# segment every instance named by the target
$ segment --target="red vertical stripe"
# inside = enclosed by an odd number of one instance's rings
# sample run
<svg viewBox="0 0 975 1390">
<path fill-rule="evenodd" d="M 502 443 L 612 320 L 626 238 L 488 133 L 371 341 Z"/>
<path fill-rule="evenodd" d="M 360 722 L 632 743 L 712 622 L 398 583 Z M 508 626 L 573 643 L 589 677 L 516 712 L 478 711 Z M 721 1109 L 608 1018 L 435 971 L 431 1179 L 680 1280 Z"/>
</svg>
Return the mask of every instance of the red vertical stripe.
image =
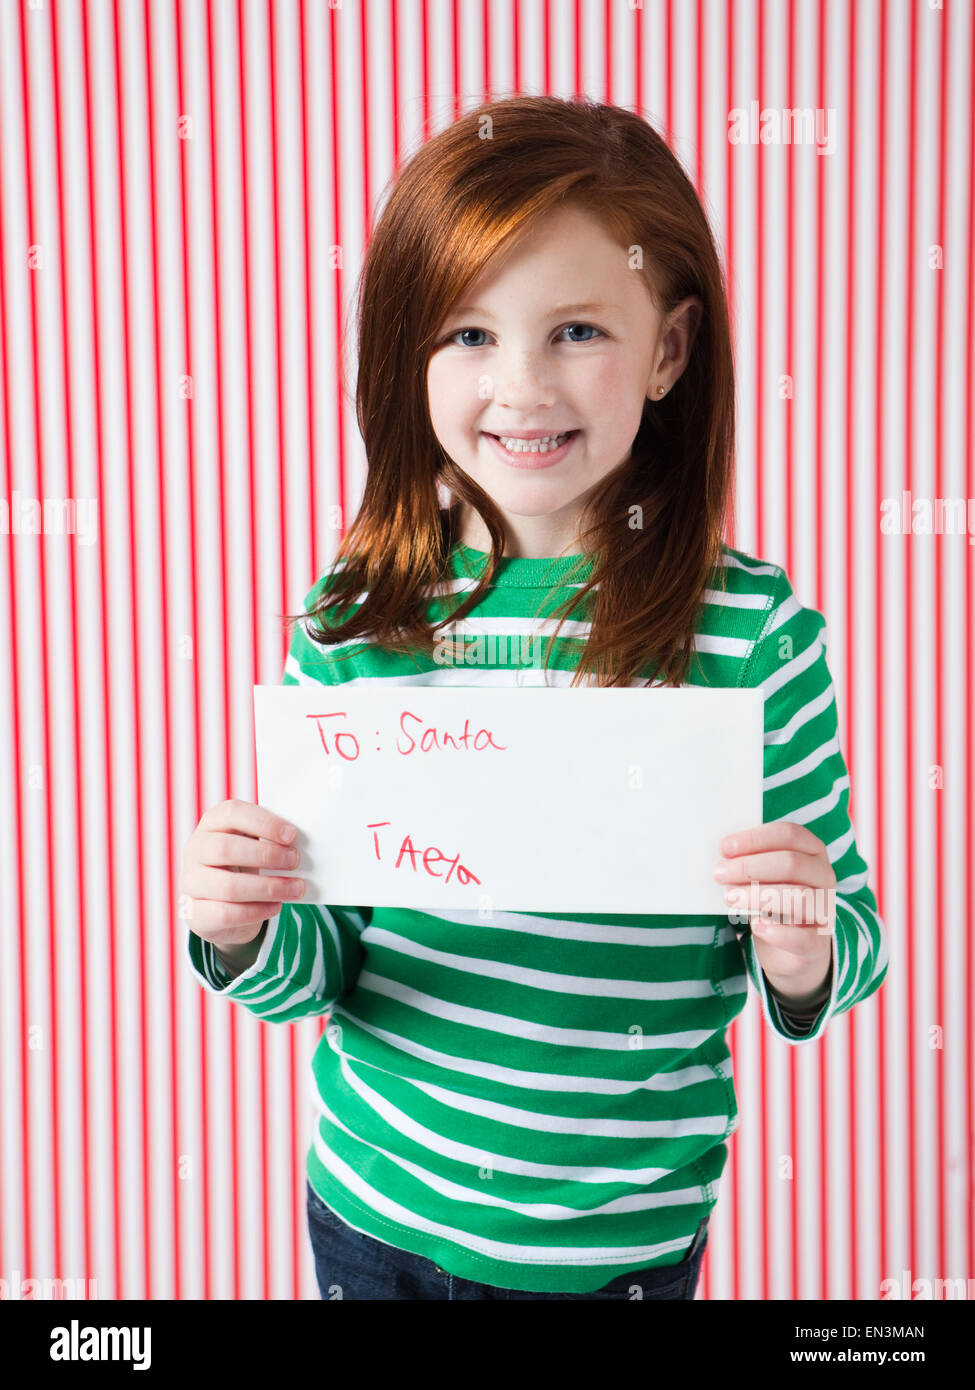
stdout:
<svg viewBox="0 0 975 1390">
<path fill-rule="evenodd" d="M 765 555 L 763 476 L 765 465 L 764 419 L 765 379 L 764 326 L 764 277 L 765 255 L 764 218 L 764 148 L 760 143 L 755 150 L 756 172 L 756 247 L 755 280 L 756 303 L 755 396 L 754 410 L 755 426 L 756 489 L 754 507 L 756 522 L 756 549 L 759 558 Z M 769 1248 L 772 1225 L 770 1218 L 771 1185 L 765 1182 L 763 1190 L 761 1235 L 759 1241 L 761 1253 L 761 1299 L 769 1298 Z M 757 60 L 756 93 L 760 106 L 764 106 L 765 78 L 765 0 L 757 0 L 756 56 Z M 759 1095 L 769 1095 L 768 1074 L 768 1034 L 765 1025 L 758 1028 L 759 1050 Z M 768 1107 L 763 1105 L 759 1113 L 762 1161 L 768 1164 L 769 1148 L 768 1125 Z"/>
<path fill-rule="evenodd" d="M 694 184 L 700 198 L 704 193 L 705 143 L 704 98 L 704 61 L 703 0 L 696 0 L 695 21 L 696 19 L 694 52 L 695 62 L 695 133 Z"/>
<path fill-rule="evenodd" d="M 287 494 L 285 464 L 286 449 L 284 435 L 285 412 L 293 406 L 285 400 L 282 343 L 281 276 L 280 195 L 277 152 L 279 135 L 278 85 L 276 76 L 277 52 L 271 6 L 269 0 L 266 19 L 269 62 L 270 142 L 272 201 L 272 257 L 274 270 L 275 322 L 275 351 L 278 496 L 280 500 L 279 523 L 279 575 L 278 598 L 274 611 L 280 614 L 288 604 L 288 544 L 286 510 L 284 503 Z M 270 1235 L 267 1218 L 272 1190 L 267 1154 L 266 1092 L 262 1089 L 262 1132 L 264 1136 L 265 1289 L 270 1290 Z M 289 1094 L 293 1103 L 290 1107 L 288 1171 L 293 1173 L 298 1146 L 295 1063 L 293 1040 L 294 1029 L 289 1029 L 292 1045 L 290 1052 Z M 293 1241 L 292 1283 L 289 1296 L 293 1301 L 297 1296 L 298 1286 L 297 1243 Z M 255 745 L 254 786 L 257 784 Z M 266 1041 L 266 1032 L 262 1027 L 261 1038 Z M 298 1234 L 296 1218 L 294 1235 Z"/>
<path fill-rule="evenodd" d="M 151 211 L 149 222 L 153 284 L 152 319 L 156 397 L 155 401 L 157 490 L 158 495 L 156 511 L 161 610 L 160 635 L 161 659 L 161 693 L 163 704 L 163 735 L 162 746 L 166 800 L 165 861 L 170 894 L 175 886 L 177 868 L 173 848 L 173 766 L 170 707 L 171 638 L 167 575 L 167 556 L 171 553 L 167 523 L 163 410 L 162 356 L 159 325 L 159 310 L 164 295 L 157 252 L 156 141 L 153 72 L 153 51 L 150 6 L 144 1 L 144 27 L 148 136 L 148 177 Z M 179 1040 L 176 1025 L 176 951 L 182 955 L 184 943 L 172 932 L 168 939 L 168 951 L 170 1018 L 170 1174 L 173 1218 L 174 1298 L 181 1299 L 181 1186 L 179 1178 L 178 1073 Z M 177 904 L 168 897 L 168 915 L 170 922 L 177 918 Z M 148 1089 L 143 1098 L 148 1107 Z"/>
<path fill-rule="evenodd" d="M 909 82 L 909 123 L 907 173 L 907 245 L 905 363 L 904 415 L 905 443 L 905 486 L 908 492 L 913 492 L 913 451 L 915 366 L 914 259 L 916 252 L 916 222 L 917 24 L 916 8 L 911 8 Z M 907 837 L 904 867 L 905 877 L 905 904 L 910 920 L 915 920 L 914 855 L 915 836 L 914 815 L 915 780 L 914 775 L 914 614 L 913 547 L 909 542 L 905 547 L 905 582 L 906 646 L 904 670 L 906 713 L 907 760 L 905 768 Z M 913 934 L 908 932 L 906 977 L 912 996 L 908 1019 L 909 1060 L 908 1083 L 908 1172 L 909 1194 L 908 1258 L 911 1271 L 917 1269 L 917 1160 L 916 1131 L 917 1043 L 915 1013 L 916 995 Z"/>
<path fill-rule="evenodd" d="M 24 1037 L 23 982 L 23 891 L 24 877 L 21 827 L 23 823 L 20 799 L 23 787 L 19 751 L 19 694 L 18 690 L 16 582 L 13 545 L 6 545 L 7 576 L 6 591 L 9 597 L 10 632 L 13 638 L 10 649 L 10 691 L 13 710 L 13 739 L 12 762 L 16 773 L 17 805 L 16 823 L 18 872 L 16 878 L 16 889 L 18 900 L 18 942 L 20 993 L 20 1016 L 17 1021 L 18 1036 Z M 7 496 L 11 493 L 12 470 L 8 463 L 11 458 L 10 397 L 8 370 L 10 355 L 6 334 L 7 323 L 4 257 L 0 256 L 0 359 L 0 389 L 2 393 L 3 413 L 2 422 L 4 446 L 2 457 L 2 476 Z M 0 244 L 3 240 L 4 214 L 3 186 L 4 180 L 3 147 L 0 141 Z M 29 1196 L 25 1164 L 22 1188 L 24 1222 L 29 1219 Z M 3 1125 L 0 1125 L 0 1172 L 10 1172 L 9 1160 L 5 1158 Z M 3 1215 L 0 1203 L 0 1263 L 6 1268 Z M 21 1121 L 23 1126 L 23 1069 L 26 1064 L 26 1051 L 21 1048 Z"/>
<path fill-rule="evenodd" d="M 362 177 L 363 187 L 363 227 L 369 225 L 371 198 L 370 146 L 369 91 L 368 42 L 368 27 L 367 8 L 364 4 L 360 10 L 360 77 L 361 85 L 360 100 Z"/>
<path fill-rule="evenodd" d="M 225 261 L 217 252 L 223 241 L 219 216 L 220 202 L 217 189 L 218 156 L 213 57 L 215 48 L 213 7 L 207 7 L 207 64 L 209 104 L 211 207 L 214 242 L 214 301 L 213 312 L 216 378 L 216 398 L 215 402 L 217 457 L 219 484 L 220 588 L 219 611 L 226 612 L 229 592 L 226 530 L 227 498 L 224 451 L 224 385 L 222 344 L 223 300 L 220 270 Z M 234 1157 L 230 1178 L 231 1196 L 233 1265 L 233 1298 L 241 1298 L 240 1267 L 239 1192 L 237 1127 L 238 1105 L 237 1075 L 234 1061 L 236 1057 L 237 1011 L 232 1007 L 225 1013 L 229 1030 L 230 1068 L 231 1151 Z M 223 642 L 220 653 L 223 697 L 224 759 L 223 794 L 227 795 L 235 783 L 230 764 L 231 708 L 230 703 L 229 642 Z"/>
<path fill-rule="evenodd" d="M 816 348 L 816 400 L 819 408 L 816 431 L 816 505 L 815 509 L 816 607 L 821 613 L 825 607 L 825 559 L 823 427 L 824 387 L 825 238 L 824 215 L 825 200 L 823 190 L 825 171 L 823 158 L 817 158 L 816 218 L 817 230 L 816 308 L 815 344 Z M 830 1222 L 829 1200 L 830 1104 L 828 1088 L 830 1042 L 825 1039 L 819 1058 L 820 1153 L 820 1237 L 819 1270 L 820 1298 L 828 1299 L 828 1234 Z M 826 81 L 827 34 L 825 0 L 818 0 L 818 46 L 817 105 L 824 110 L 828 104 Z"/>
<path fill-rule="evenodd" d="M 317 392 L 315 384 L 311 305 L 318 300 L 313 291 L 311 251 L 312 233 L 309 205 L 309 125 L 307 92 L 308 82 L 306 69 L 309 49 L 307 38 L 308 11 L 305 0 L 301 0 L 298 34 L 299 48 L 299 80 L 302 148 L 302 196 L 304 295 L 304 344 L 306 387 L 308 410 L 308 471 L 306 477 L 308 501 L 308 552 L 313 572 L 309 577 L 309 589 L 318 576 L 317 533 L 316 479 L 319 475 L 318 461 L 320 456 L 318 415 L 316 410 Z M 290 645 L 287 632 L 282 630 L 282 668 Z"/>
<path fill-rule="evenodd" d="M 614 88 L 613 75 L 613 32 L 612 17 L 616 9 L 611 0 L 604 0 L 604 84 L 604 101 L 611 103 L 615 101 L 613 93 Z"/>
<path fill-rule="evenodd" d="M 246 369 L 246 422 L 248 473 L 248 514 L 250 543 L 251 685 L 258 682 L 258 626 L 259 604 L 258 579 L 260 571 L 256 527 L 256 466 L 254 440 L 254 373 L 252 349 L 251 263 L 250 240 L 251 209 L 253 198 L 250 189 L 247 129 L 247 94 L 249 89 L 246 77 L 242 0 L 238 0 L 236 20 L 240 149 L 240 171 L 242 195 L 241 219 L 243 252 L 244 346 Z M 260 1101 L 261 1169 L 265 1198 L 261 1203 L 263 1298 L 269 1298 L 269 1229 L 267 1193 L 268 1187 L 267 1092 L 267 1034 L 263 1027 L 257 1033 L 260 1064 Z M 256 749 L 252 749 L 250 784 L 256 788 Z M 240 1133 L 235 1131 L 235 1153 L 243 1157 Z M 252 791 L 246 799 L 254 800 L 256 794 Z"/>
<path fill-rule="evenodd" d="M 50 1014 L 50 1043 L 46 1050 L 49 1065 L 52 1100 L 51 1114 L 54 1251 L 57 1267 L 62 1268 L 60 1099 L 57 970 L 51 967 L 48 984 L 48 1006 Z M 44 755 L 43 770 L 46 853 L 46 892 L 49 960 L 53 966 L 57 956 L 56 932 L 57 902 L 53 879 L 54 855 L 51 787 L 56 771 L 52 757 L 50 720 L 45 717 L 43 723 Z M 31 246 L 40 243 L 40 227 L 35 207 L 33 162 L 35 150 L 31 121 L 31 90 L 26 38 L 22 18 L 18 15 L 21 64 L 21 90 L 25 154 L 24 168 L 28 234 Z M 38 341 L 38 291 L 37 276 L 43 272 L 39 269 L 29 273 L 30 296 L 32 385 L 31 398 L 39 496 L 46 496 L 44 463 L 47 445 L 42 420 Z M 41 659 L 42 711 L 50 709 L 49 644 L 50 632 L 46 622 L 37 647 Z M 39 547 L 39 601 L 41 614 L 49 614 L 46 544 Z M 44 265 L 51 265 L 55 257 L 46 255 Z"/>
<path fill-rule="evenodd" d="M 975 742 L 971 691 L 975 683 L 975 639 L 975 594 L 973 590 L 973 548 L 970 537 L 965 549 L 965 646 L 964 687 L 970 694 L 964 702 L 966 729 L 965 747 L 967 754 L 965 785 L 965 809 L 963 846 L 968 847 L 975 843 Z M 965 382 L 970 383 L 975 379 L 975 103 L 969 101 L 969 121 L 966 165 L 969 173 L 967 221 L 968 235 L 967 253 L 966 360 Z M 973 1077 L 975 1073 L 975 1028 L 971 1006 L 964 1009 L 966 1037 L 964 1170 L 968 1183 L 967 1249 L 964 1253 L 963 1268 L 970 1269 L 975 1249 L 975 1203 L 971 1199 L 971 1178 L 974 1163 L 975 1117 L 973 1113 Z M 973 425 L 973 392 L 969 389 L 966 393 L 965 431 L 965 456 L 967 460 L 967 498 L 975 498 L 975 431 Z M 964 854 L 966 885 L 967 923 L 975 923 L 975 870 L 972 858 L 966 847 Z M 975 994 L 971 965 L 973 957 L 970 932 L 962 931 L 962 959 L 966 962 L 963 978 L 969 1001 Z M 969 92 L 975 70 L 975 22 L 970 15 Z"/>
<path fill-rule="evenodd" d="M 884 422 L 885 375 L 884 356 L 886 313 L 885 295 L 886 274 L 887 108 L 887 12 L 885 6 L 880 6 L 878 97 L 876 119 L 878 147 L 878 170 L 875 200 L 877 208 L 875 370 L 876 389 L 874 423 L 875 488 L 874 515 L 879 516 L 881 498 L 885 495 L 884 473 L 886 456 Z M 875 648 L 876 686 L 876 740 L 875 744 L 877 849 L 874 870 L 878 891 L 878 909 L 883 912 L 884 904 L 879 894 L 885 881 L 885 799 L 887 792 L 885 781 L 885 632 L 884 609 L 881 601 L 876 628 Z M 882 1273 L 889 1269 L 887 1233 L 888 1201 L 886 1163 L 887 1121 L 885 1076 L 882 1071 L 879 1089 L 879 1121 L 881 1140 L 879 1147 L 878 1202 L 880 1216 L 879 1239 L 879 1262 Z M 878 1055 L 882 1068 L 886 1061 L 886 994 L 882 987 L 878 999 Z M 878 543 L 878 594 L 883 597 L 888 591 L 884 545 Z"/>
<path fill-rule="evenodd" d="M 337 38 L 335 10 L 329 8 L 329 59 L 331 80 L 329 86 L 331 105 L 331 155 L 333 206 L 332 245 L 342 247 L 341 222 L 341 163 L 340 158 L 341 144 L 337 78 Z M 339 384 L 344 378 L 344 346 L 342 332 L 343 277 L 341 261 L 334 276 L 336 364 L 336 419 L 338 439 L 339 479 L 339 503 L 344 526 L 347 518 L 349 506 L 345 464 L 345 429 L 344 402 Z"/>
<path fill-rule="evenodd" d="M 581 8 L 582 0 L 574 0 L 573 15 L 573 26 L 574 42 L 573 46 L 574 68 L 573 99 L 578 101 L 584 94 L 583 89 L 582 61 L 583 27 Z"/>
<path fill-rule="evenodd" d="M 72 739 L 74 750 L 74 813 L 75 851 L 78 873 L 76 884 L 80 1002 L 80 1091 L 81 1151 L 84 1259 L 86 1271 L 93 1268 L 90 1197 L 91 1191 L 88 1068 L 87 958 L 86 953 L 87 921 L 82 827 L 84 823 L 82 788 L 83 781 L 80 689 L 78 655 L 80 644 L 78 590 L 77 547 L 69 541 L 70 569 Z M 65 408 L 66 495 L 76 497 L 73 385 L 69 348 L 70 334 L 67 286 L 68 260 L 66 249 L 68 245 L 64 196 L 58 198 L 58 237 L 61 259 L 59 280 L 61 329 L 60 340 Z M 52 8 L 50 37 L 54 102 L 54 129 L 58 191 L 64 189 L 64 167 L 58 25 L 56 10 Z"/>
<path fill-rule="evenodd" d="M 16 778 L 16 829 L 18 957 L 18 1001 L 17 1038 L 25 1038 L 29 1014 L 27 1003 L 27 917 L 25 900 L 27 876 L 25 834 L 26 817 L 24 800 L 25 782 L 22 755 L 20 707 L 19 618 L 20 606 L 15 542 L 11 537 L 6 544 L 11 637 L 10 662 L 10 694 L 13 716 L 13 766 Z M 31 1218 L 30 1176 L 32 1171 L 29 1114 L 29 1054 L 22 1044 L 20 1053 L 21 1145 L 21 1208 L 23 1215 L 23 1247 L 27 1260 L 34 1259 Z M 12 356 L 7 329 L 6 259 L 0 254 L 0 330 L 4 335 L 2 387 L 3 391 L 4 459 L 8 461 L 6 482 L 8 497 L 19 480 L 15 477 L 11 425 L 11 396 L 9 375 Z M 0 176 L 0 232 L 5 224 L 3 201 L 4 179 Z M 27 247 L 23 245 L 17 263 L 26 274 Z M 3 144 L 0 140 L 0 175 L 3 171 Z"/>
<path fill-rule="evenodd" d="M 112 1152 L 111 1185 L 113 1205 L 113 1248 L 115 1296 L 120 1298 L 127 1287 L 122 1265 L 121 1235 L 122 1231 L 120 1164 L 118 1044 L 117 1007 L 118 1003 L 115 864 L 116 825 L 114 811 L 115 764 L 113 731 L 116 727 L 114 689 L 110 674 L 109 613 L 107 571 L 107 546 L 98 546 L 100 610 L 102 615 L 102 680 L 103 740 L 107 765 L 105 783 L 106 813 L 106 835 L 105 842 L 109 955 L 108 965 L 111 1057 L 112 1125 Z M 86 11 L 81 28 L 84 62 L 86 179 L 88 192 L 90 275 L 92 290 L 93 333 L 91 345 L 95 399 L 97 494 L 99 500 L 105 496 L 103 461 L 105 456 L 102 404 L 101 334 L 99 330 L 100 302 L 96 227 L 92 109 L 93 93 L 88 28 Z"/>
<path fill-rule="evenodd" d="M 423 120 L 422 129 L 422 137 L 424 141 L 430 138 L 433 133 L 430 122 L 430 30 L 428 0 L 421 0 L 421 79 Z"/>
<path fill-rule="evenodd" d="M 664 11 L 665 34 L 664 41 L 665 63 L 665 76 L 664 99 L 666 136 L 667 142 L 673 149 L 675 133 L 674 110 L 674 47 L 673 0 L 666 0 Z"/>
<path fill-rule="evenodd" d="M 308 428 L 308 463 L 307 484 L 309 524 L 308 553 L 313 572 L 308 576 L 310 588 L 318 574 L 316 481 L 319 471 L 319 455 L 315 404 L 317 396 L 314 381 L 311 311 L 313 300 L 310 253 L 311 239 L 308 190 L 310 181 L 308 150 L 309 145 L 306 67 L 308 45 L 306 41 L 307 7 L 301 0 L 298 25 L 301 132 L 302 203 L 304 280 L 303 320 Z M 300 1280 L 299 1243 L 305 1243 L 304 1199 L 306 1155 L 303 1148 L 299 1150 L 296 1133 L 296 1118 L 298 1101 L 297 1056 L 297 1035 L 294 1027 L 288 1030 L 288 1086 L 289 1106 L 292 1119 L 292 1150 L 291 1161 L 295 1184 L 293 1203 L 293 1225 L 295 1233 L 292 1279 L 296 1298 Z M 281 662 L 283 668 L 290 644 L 289 633 L 282 627 Z M 287 495 L 282 491 L 282 507 Z"/>
<path fill-rule="evenodd" d="M 846 686 L 843 699 L 843 742 L 850 779 L 848 810 L 852 825 L 857 826 L 854 798 L 856 752 L 853 739 L 854 694 L 856 687 L 854 632 L 855 615 L 854 604 L 855 581 L 853 544 L 855 523 L 853 425 L 854 324 L 855 320 L 856 190 L 855 167 L 859 143 L 856 118 L 856 88 L 855 84 L 857 45 L 856 6 L 850 6 L 849 11 L 846 109 L 848 114 L 846 206 L 847 224 L 846 259 L 847 264 L 844 403 L 845 417 L 844 459 L 845 463 L 845 564 L 844 568 L 846 611 L 845 653 Z M 845 1218 L 850 1238 L 850 1293 L 855 1299 L 859 1289 L 859 1249 L 857 1211 L 857 1176 L 860 1171 L 857 1148 L 858 1082 L 859 1069 L 856 1030 L 852 1019 L 848 1034 L 848 1206 Z"/>
<path fill-rule="evenodd" d="M 725 267 L 728 291 L 729 328 L 732 344 L 736 342 L 736 322 L 737 316 L 736 301 L 734 217 L 735 213 L 734 148 L 729 138 L 726 124 L 724 132 L 725 146 L 726 202 L 726 263 Z M 736 0 L 728 0 L 725 12 L 725 30 L 724 39 L 726 58 L 726 110 L 730 110 L 736 103 L 736 92 L 734 76 L 734 44 Z M 728 519 L 727 543 L 732 549 L 736 547 L 735 505 L 733 501 Z M 737 477 L 737 463 L 733 474 Z M 731 1034 L 733 1047 L 734 1034 L 733 1030 Z"/>
<path fill-rule="evenodd" d="M 190 603 L 190 633 L 193 656 L 193 720 L 194 814 L 196 823 L 204 812 L 202 779 L 201 694 L 201 668 L 198 615 L 197 540 L 195 491 L 196 471 L 195 392 L 186 399 L 187 500 L 188 550 Z M 203 1298 L 209 1300 L 212 1296 L 208 1226 L 210 1203 L 208 1152 L 209 1138 L 208 998 L 202 988 L 197 996 L 200 1040 L 200 1062 L 199 1066 L 201 1142 L 199 1163 L 204 1221 L 200 1234 L 203 1280 Z M 187 376 L 194 381 L 195 365 L 192 350 L 191 313 L 192 291 L 187 219 L 187 160 L 190 152 L 188 140 L 179 140 L 180 210 L 181 228 L 183 360 Z M 182 0 L 174 7 L 177 105 L 180 114 L 186 113 L 183 53 Z M 185 932 L 181 926 L 178 935 L 180 949 L 185 951 Z M 191 113 L 196 129 L 198 113 Z"/>
<path fill-rule="evenodd" d="M 799 1159 L 798 1100 L 798 1049 L 792 1046 L 788 1049 L 789 1095 L 789 1151 L 792 1163 L 792 1179 L 789 1187 L 791 1256 L 789 1297 L 794 1300 L 799 1296 L 799 1206 L 798 1189 L 806 1177 Z M 791 150 L 787 150 L 785 163 L 787 184 L 786 203 L 786 282 L 785 311 L 786 370 L 791 384 L 795 382 L 795 256 L 795 159 Z M 795 391 L 785 399 L 784 415 L 785 487 L 785 569 L 790 575 L 794 573 L 795 553 L 795 505 L 793 483 L 795 463 Z M 799 103 L 795 88 L 795 55 L 796 43 L 793 11 L 791 5 L 787 11 L 785 42 L 787 68 L 786 104 L 790 108 Z"/>
<path fill-rule="evenodd" d="M 731 1298 L 737 1301 L 740 1297 L 740 1260 L 738 1215 L 741 1209 L 741 1178 L 737 1155 L 737 1144 L 730 1144 L 726 1166 L 731 1199 L 728 1224 L 732 1261 L 732 1283 Z M 726 133 L 726 159 L 727 211 L 726 215 L 727 275 L 731 339 L 735 342 L 735 303 L 737 292 L 734 270 L 734 149 Z M 729 0 L 726 13 L 725 47 L 727 58 L 727 90 L 726 103 L 728 110 L 736 105 L 734 32 L 735 24 L 736 0 Z M 739 1026 L 736 1018 L 727 1034 L 735 1081 L 736 1093 L 741 1084 L 739 1036 Z M 734 548 L 734 504 L 729 519 L 728 544 Z"/>
<path fill-rule="evenodd" d="M 643 22 L 643 11 L 641 6 L 634 11 L 634 40 L 633 45 L 635 110 L 642 116 L 646 116 L 644 109 L 643 74 L 643 49 L 644 45 Z M 546 3 L 546 18 L 548 18 L 548 3 Z M 548 48 L 548 39 L 546 35 L 546 52 Z"/>
<path fill-rule="evenodd" d="M 400 109 L 399 78 L 399 48 L 396 0 L 389 0 L 390 59 L 391 75 L 393 148 L 393 172 L 398 171 L 401 161 L 401 149 L 399 135 Z M 333 98 L 333 116 L 334 114 L 334 96 Z"/>
<path fill-rule="evenodd" d="M 122 58 L 119 39 L 120 19 L 118 0 L 114 2 L 112 20 L 112 35 L 117 122 L 116 127 L 116 148 L 120 196 L 120 221 L 119 232 L 121 253 L 123 362 L 128 496 L 128 561 L 134 588 L 137 592 L 136 487 L 134 464 L 135 452 L 133 422 L 134 405 L 132 397 L 129 299 L 130 279 L 127 229 L 128 185 L 125 142 L 123 136 Z M 148 1150 L 148 1096 L 145 957 L 143 924 L 149 919 L 143 856 L 139 855 L 137 869 L 139 924 L 137 936 L 139 945 L 140 1023 L 139 1049 L 141 1098 L 141 1151 L 144 1159 Z M 153 1298 L 151 1201 L 149 1165 L 144 1161 L 142 1170 L 143 1204 L 143 1276 L 144 1298 Z M 139 710 L 142 704 L 141 661 L 137 613 L 140 605 L 136 592 L 130 607 L 130 634 L 133 657 L 132 682 L 134 709 Z M 141 791 L 143 786 L 141 737 L 137 722 L 133 730 L 134 798 L 137 844 L 142 845 L 144 838 Z"/>
<path fill-rule="evenodd" d="M 943 1031 L 946 1026 L 944 988 L 945 948 L 944 797 L 950 793 L 944 785 L 935 795 L 935 849 L 936 1021 Z M 944 733 L 945 699 L 943 664 L 945 654 L 943 623 L 944 582 L 942 541 L 935 544 L 934 621 L 935 719 L 934 760 L 943 770 L 946 765 Z M 939 270 L 936 276 L 934 431 L 935 497 L 944 497 L 943 381 L 944 377 L 944 270 Z M 944 249 L 946 241 L 946 143 L 949 137 L 947 113 L 948 58 L 947 39 L 948 17 L 944 12 L 933 11 L 932 20 L 940 25 L 940 99 L 938 128 L 942 135 L 938 142 L 938 197 L 937 242 Z M 945 1056 L 943 1046 L 928 1053 L 937 1071 L 936 1094 L 936 1150 L 934 1172 L 946 1175 L 945 1104 Z M 937 1269 L 947 1268 L 946 1177 L 937 1185 L 938 1230 L 935 1263 Z"/>
</svg>

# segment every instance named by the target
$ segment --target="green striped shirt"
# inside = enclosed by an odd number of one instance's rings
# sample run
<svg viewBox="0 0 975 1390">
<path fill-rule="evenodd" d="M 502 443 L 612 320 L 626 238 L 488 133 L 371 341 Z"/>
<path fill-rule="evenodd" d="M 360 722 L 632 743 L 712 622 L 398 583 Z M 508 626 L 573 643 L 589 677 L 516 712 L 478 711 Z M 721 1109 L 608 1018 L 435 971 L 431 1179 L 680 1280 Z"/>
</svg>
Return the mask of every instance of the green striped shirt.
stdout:
<svg viewBox="0 0 975 1390">
<path fill-rule="evenodd" d="M 848 814 L 849 778 L 837 737 L 837 714 L 820 613 L 799 604 L 784 570 L 725 546 L 698 624 L 688 684 L 764 689 L 763 820 L 801 822 L 824 842 L 838 883 L 829 997 L 805 1018 L 783 1008 L 766 983 L 748 929 L 729 915 L 654 915 L 437 912 L 385 907 L 285 904 L 270 922 L 255 965 L 234 977 L 204 940 L 188 933 L 189 959 L 198 982 L 273 1023 L 332 1014 L 312 1060 L 317 1124 L 306 1162 L 311 1186 L 342 1220 L 373 1238 L 422 1255 L 456 1276 L 503 1288 L 590 1293 L 624 1272 L 679 1263 L 714 1204 L 738 1114 L 726 1029 L 745 1006 L 750 976 L 768 1027 L 792 1046 L 820 1038 L 830 1018 L 875 993 L 887 972 L 887 938 Z M 553 611 L 570 596 L 574 557 L 505 559 L 477 609 L 453 627 L 455 664 L 390 652 L 360 638 L 333 648 L 319 646 L 296 624 L 283 678 L 284 684 L 569 685 L 590 627 L 581 617 L 565 623 L 547 663 L 522 660 L 528 638 L 554 634 Z M 458 544 L 450 554 L 449 576 L 428 596 L 430 616 L 442 619 L 473 586 L 486 554 Z M 327 571 L 304 600 L 308 612 L 329 579 Z"/>
</svg>

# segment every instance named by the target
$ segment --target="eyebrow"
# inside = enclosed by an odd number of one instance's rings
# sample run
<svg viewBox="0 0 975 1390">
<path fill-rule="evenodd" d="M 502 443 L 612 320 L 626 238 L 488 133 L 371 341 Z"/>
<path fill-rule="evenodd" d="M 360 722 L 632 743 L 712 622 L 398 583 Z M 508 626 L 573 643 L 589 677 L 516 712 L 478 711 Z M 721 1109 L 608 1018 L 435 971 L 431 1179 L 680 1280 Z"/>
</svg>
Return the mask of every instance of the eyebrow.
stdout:
<svg viewBox="0 0 975 1390">
<path fill-rule="evenodd" d="M 567 304 L 556 306 L 550 311 L 552 317 L 570 313 L 583 313 L 611 311 L 619 312 L 619 306 L 612 304 L 594 302 L 592 303 L 583 303 Z M 479 306 L 463 305 L 452 309 L 447 317 L 452 317 L 463 314 L 477 314 L 487 318 L 491 317 L 490 313 Z"/>
</svg>

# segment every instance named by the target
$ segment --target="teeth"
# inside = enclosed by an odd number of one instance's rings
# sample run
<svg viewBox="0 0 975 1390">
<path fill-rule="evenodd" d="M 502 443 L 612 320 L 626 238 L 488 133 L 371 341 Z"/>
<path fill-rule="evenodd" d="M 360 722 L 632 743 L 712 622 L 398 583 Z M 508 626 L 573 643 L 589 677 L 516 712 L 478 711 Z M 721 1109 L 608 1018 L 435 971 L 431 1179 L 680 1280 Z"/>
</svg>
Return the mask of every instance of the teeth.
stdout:
<svg viewBox="0 0 975 1390">
<path fill-rule="evenodd" d="M 568 433 L 531 440 L 521 440 L 508 437 L 498 436 L 501 443 L 509 452 L 524 453 L 545 453 L 561 446 L 570 437 Z"/>
</svg>

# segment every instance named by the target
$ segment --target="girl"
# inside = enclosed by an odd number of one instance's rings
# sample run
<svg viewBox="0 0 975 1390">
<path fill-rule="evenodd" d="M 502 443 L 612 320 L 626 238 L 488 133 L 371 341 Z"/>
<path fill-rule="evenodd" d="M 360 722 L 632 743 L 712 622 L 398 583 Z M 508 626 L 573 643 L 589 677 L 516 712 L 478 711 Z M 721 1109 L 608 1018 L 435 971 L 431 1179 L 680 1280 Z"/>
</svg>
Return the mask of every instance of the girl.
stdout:
<svg viewBox="0 0 975 1390">
<path fill-rule="evenodd" d="M 362 504 L 331 568 L 311 590 L 294 628 L 284 683 L 752 686 L 765 691 L 764 822 L 722 843 L 715 875 L 729 885 L 729 915 L 676 917 L 406 910 L 302 903 L 294 828 L 259 806 L 232 800 L 206 811 L 186 848 L 181 891 L 194 900 L 188 953 L 200 984 L 272 1022 L 331 1014 L 312 1063 L 319 1111 L 307 1162 L 309 1224 L 321 1296 L 366 1299 L 693 1298 L 737 1107 L 725 1034 L 754 983 L 768 1027 L 793 1045 L 820 1038 L 830 1018 L 875 993 L 887 972 L 886 936 L 847 812 L 849 792 L 820 614 L 799 604 L 784 570 L 722 544 L 733 454 L 733 369 L 723 281 L 704 211 L 674 155 L 644 119 L 612 106 L 527 96 L 484 105 L 428 141 L 400 173 L 371 240 L 360 283 L 357 412 L 369 465 Z M 492 666 L 470 652 L 485 635 L 508 636 Z M 524 660 L 524 642 L 545 639 L 545 663 Z"/>
</svg>

